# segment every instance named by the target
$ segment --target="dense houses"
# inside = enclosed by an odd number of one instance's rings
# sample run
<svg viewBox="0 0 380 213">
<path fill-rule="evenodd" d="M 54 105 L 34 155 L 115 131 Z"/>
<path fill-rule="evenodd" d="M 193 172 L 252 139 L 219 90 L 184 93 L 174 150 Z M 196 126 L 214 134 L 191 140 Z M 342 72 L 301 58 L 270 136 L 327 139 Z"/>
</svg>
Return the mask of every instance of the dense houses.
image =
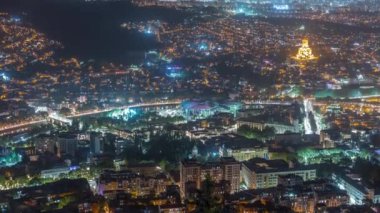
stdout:
<svg viewBox="0 0 380 213">
<path fill-rule="evenodd" d="M 0 212 L 162 212 L 166 213 L 199 212 L 293 212 L 301 213 L 344 212 L 380 212 L 380 123 L 379 60 L 380 36 L 376 30 L 380 22 L 375 7 L 365 9 L 358 2 L 348 1 L 339 6 L 335 0 L 328 6 L 325 1 L 296 3 L 278 1 L 274 6 L 266 1 L 227 3 L 220 7 L 220 2 L 134 0 L 136 5 L 172 7 L 189 13 L 187 17 L 177 22 L 158 20 L 132 21 L 115 24 L 118 30 L 146 34 L 160 45 L 145 52 L 143 62 L 134 65 L 84 59 L 75 57 L 61 58 L 54 53 L 64 46 L 58 41 L 52 40 L 19 18 L 8 14 L 0 14 L 0 104 Z M 295 21 L 284 25 L 285 18 Z M 198 7 L 206 4 L 216 9 Z M 267 14 L 258 18 L 251 14 Z M 248 7 L 235 8 L 241 4 Z M 367 5 L 378 5 L 370 1 Z"/>
</svg>

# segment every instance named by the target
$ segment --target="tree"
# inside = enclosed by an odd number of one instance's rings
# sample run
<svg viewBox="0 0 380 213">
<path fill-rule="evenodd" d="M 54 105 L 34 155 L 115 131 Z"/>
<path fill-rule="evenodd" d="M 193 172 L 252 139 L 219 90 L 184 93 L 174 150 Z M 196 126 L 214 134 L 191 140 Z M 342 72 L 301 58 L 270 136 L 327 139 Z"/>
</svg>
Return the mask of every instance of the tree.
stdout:
<svg viewBox="0 0 380 213">
<path fill-rule="evenodd" d="M 197 212 L 206 213 L 216 213 L 221 212 L 222 208 L 222 204 L 219 198 L 218 200 L 214 192 L 215 188 L 214 184 L 215 184 L 211 179 L 210 175 L 207 175 L 202 188 L 203 189 L 198 192 L 197 203 Z"/>
<path fill-rule="evenodd" d="M 62 107 L 59 112 L 59 114 L 66 116 L 70 115 L 71 114 L 71 110 L 69 108 L 63 107 Z"/>
<path fill-rule="evenodd" d="M 34 177 L 29 181 L 29 185 L 38 185 L 42 184 L 42 180 L 38 177 Z"/>
<path fill-rule="evenodd" d="M 252 128 L 247 125 L 242 125 L 242 126 L 238 128 L 237 133 L 249 139 L 258 139 L 263 140 L 268 139 L 274 137 L 275 133 L 275 129 L 272 127 L 266 127 L 262 130 L 260 130 L 256 128 Z"/>
<path fill-rule="evenodd" d="M 271 138 L 274 137 L 275 133 L 275 129 L 272 127 L 267 127 L 269 126 L 265 127 L 263 131 L 262 130 L 262 134 L 261 137 L 267 139 L 267 138 Z"/>
<path fill-rule="evenodd" d="M 76 199 L 72 196 L 64 196 L 60 201 L 58 205 L 58 209 L 62 209 L 63 208 L 75 200 Z"/>
<path fill-rule="evenodd" d="M 243 136 L 247 138 L 253 138 L 253 136 L 252 129 L 247 125 L 243 125 L 239 127 L 237 131 L 238 134 Z"/>
<path fill-rule="evenodd" d="M 174 139 L 168 135 L 160 135 L 162 136 L 157 136 L 152 139 L 149 143 L 147 150 L 147 154 L 144 156 L 146 160 L 154 160 L 158 162 L 162 160 L 165 160 L 171 163 L 177 163 L 182 159 L 187 157 L 191 152 L 195 142 L 190 141 L 187 139 L 180 140 L 178 139 Z"/>
<path fill-rule="evenodd" d="M 110 212 L 109 206 L 107 200 L 103 197 L 99 195 L 95 197 L 96 202 L 94 204 L 93 202 L 92 208 L 92 212 L 97 213 L 106 213 Z"/>
<path fill-rule="evenodd" d="M 354 171 L 361 175 L 364 180 L 373 184 L 380 184 L 380 166 L 377 165 L 365 160 L 358 158 L 355 162 L 353 168 Z"/>
</svg>

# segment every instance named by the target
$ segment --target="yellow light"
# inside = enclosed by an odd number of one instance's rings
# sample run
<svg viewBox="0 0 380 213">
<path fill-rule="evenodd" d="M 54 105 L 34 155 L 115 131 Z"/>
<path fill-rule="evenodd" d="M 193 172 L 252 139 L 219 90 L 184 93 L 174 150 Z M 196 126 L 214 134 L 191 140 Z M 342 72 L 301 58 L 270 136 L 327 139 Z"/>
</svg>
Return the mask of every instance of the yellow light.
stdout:
<svg viewBox="0 0 380 213">
<path fill-rule="evenodd" d="M 298 52 L 294 59 L 302 61 L 312 60 L 317 59 L 317 57 L 313 55 L 311 48 L 310 49 L 308 39 L 304 39 L 303 38 L 302 43 L 301 47 L 298 50 Z"/>
</svg>

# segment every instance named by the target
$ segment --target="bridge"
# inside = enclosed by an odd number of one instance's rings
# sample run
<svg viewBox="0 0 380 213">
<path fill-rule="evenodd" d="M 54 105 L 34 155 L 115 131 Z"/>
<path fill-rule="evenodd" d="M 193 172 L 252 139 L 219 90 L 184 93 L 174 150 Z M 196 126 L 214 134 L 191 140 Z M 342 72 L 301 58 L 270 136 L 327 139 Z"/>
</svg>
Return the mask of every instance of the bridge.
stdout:
<svg viewBox="0 0 380 213">
<path fill-rule="evenodd" d="M 251 101 L 243 101 L 244 104 L 249 105 L 279 105 L 288 106 L 292 104 L 292 102 L 288 101 L 272 101 L 268 100 L 270 101 L 258 100 L 253 100 Z"/>
<path fill-rule="evenodd" d="M 172 105 L 178 105 L 182 103 L 182 100 L 177 100 L 173 101 L 157 102 L 145 103 L 131 104 L 122 106 L 114 107 L 110 107 L 102 109 L 96 109 L 68 116 L 66 117 L 68 118 L 72 118 L 85 116 L 103 113 L 108 112 L 119 109 L 133 108 L 152 107 L 158 107 Z"/>
<path fill-rule="evenodd" d="M 56 112 L 52 112 L 54 113 L 50 113 L 47 119 L 49 122 L 59 124 L 57 125 L 66 126 L 71 126 L 73 122 L 72 119 L 70 119 L 62 115 L 60 115 Z"/>
<path fill-rule="evenodd" d="M 47 118 L 21 122 L 17 124 L 12 124 L 4 126 L 0 126 L 0 136 L 19 133 L 20 132 L 28 130 L 31 126 L 40 124 L 48 122 L 55 123 L 59 125 L 72 125 L 72 118 L 76 118 L 79 117 L 93 115 L 108 112 L 118 109 L 134 108 L 147 107 L 161 107 L 173 105 L 178 105 L 182 103 L 182 100 L 175 100 L 171 101 L 152 102 L 144 103 L 131 104 L 115 107 L 110 107 L 102 109 L 96 109 L 78 113 L 73 115 L 65 116 L 60 115 L 56 112 L 51 112 Z"/>
</svg>

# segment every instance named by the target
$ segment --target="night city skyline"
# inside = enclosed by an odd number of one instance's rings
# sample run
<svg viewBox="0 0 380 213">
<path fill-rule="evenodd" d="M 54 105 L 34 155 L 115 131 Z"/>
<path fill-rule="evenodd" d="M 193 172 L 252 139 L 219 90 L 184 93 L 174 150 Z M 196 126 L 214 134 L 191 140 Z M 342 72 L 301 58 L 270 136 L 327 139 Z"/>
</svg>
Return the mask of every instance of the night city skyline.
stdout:
<svg viewBox="0 0 380 213">
<path fill-rule="evenodd" d="M 380 0 L 0 0 L 0 212 L 27 213 L 31 212 L 130 213 L 257 213 L 261 212 L 328 213 L 375 213 L 380 211 Z"/>
</svg>

